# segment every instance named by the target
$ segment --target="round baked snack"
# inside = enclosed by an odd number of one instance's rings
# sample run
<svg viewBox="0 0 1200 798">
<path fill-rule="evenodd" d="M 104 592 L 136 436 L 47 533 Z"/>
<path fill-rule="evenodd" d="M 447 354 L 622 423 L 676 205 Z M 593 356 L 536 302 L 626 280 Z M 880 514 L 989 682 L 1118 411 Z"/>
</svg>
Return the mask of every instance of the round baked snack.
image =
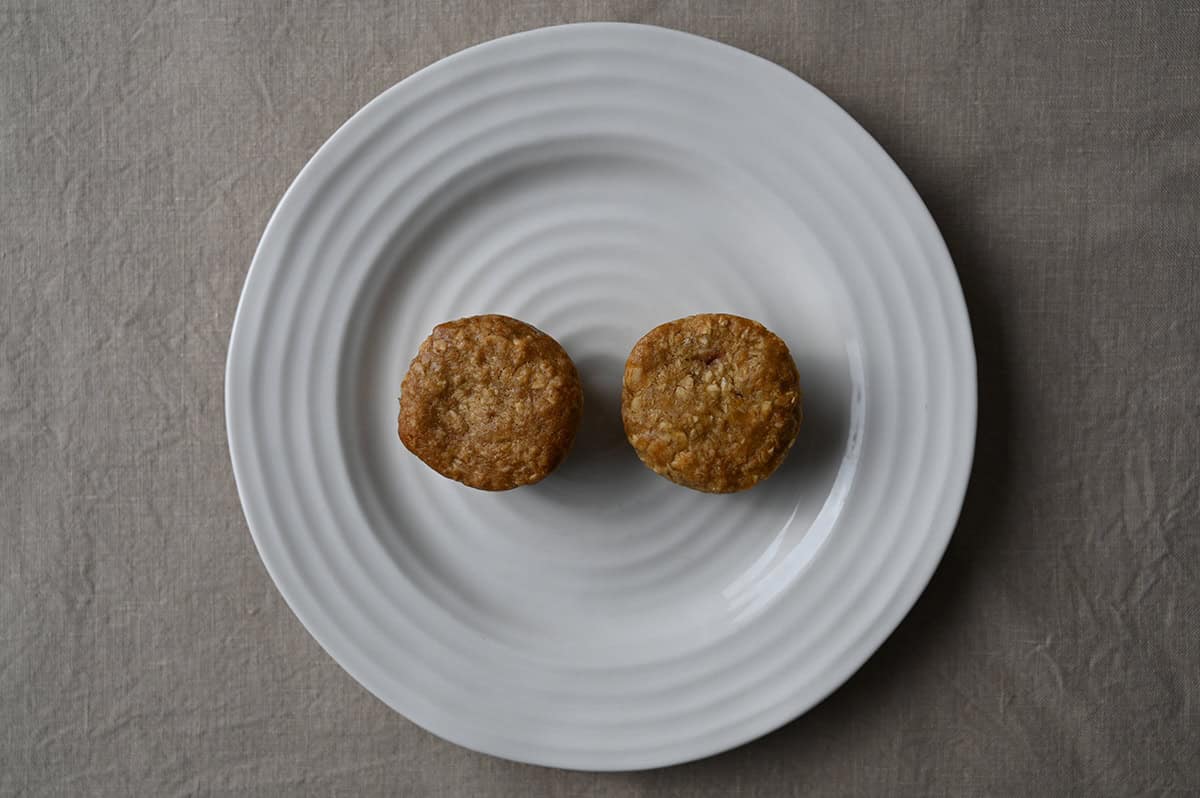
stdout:
<svg viewBox="0 0 1200 798">
<path fill-rule="evenodd" d="M 557 341 L 529 324 L 506 316 L 482 315 L 439 324 L 421 345 L 402 383 L 398 427 L 401 442 L 413 453 L 438 473 L 477 489 L 497 491 L 535 483 L 547 476 L 565 457 L 576 434 L 582 411 L 583 395 L 577 371 L 569 356 Z"/>
<path fill-rule="evenodd" d="M 679 319 L 656 327 L 639 340 L 631 352 L 625 368 L 622 397 L 622 418 L 627 436 L 643 462 L 655 472 L 679 484 L 708 493 L 731 493 L 752 487 L 777 470 L 796 438 L 802 417 L 798 370 L 784 341 L 757 322 L 728 314 L 703 314 Z"/>
</svg>

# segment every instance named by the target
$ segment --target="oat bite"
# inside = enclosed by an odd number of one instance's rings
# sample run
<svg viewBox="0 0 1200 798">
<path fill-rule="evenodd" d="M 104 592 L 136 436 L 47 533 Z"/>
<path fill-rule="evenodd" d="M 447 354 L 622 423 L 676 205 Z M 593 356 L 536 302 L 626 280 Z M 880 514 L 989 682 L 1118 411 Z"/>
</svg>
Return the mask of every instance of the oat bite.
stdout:
<svg viewBox="0 0 1200 798">
<path fill-rule="evenodd" d="M 420 347 L 402 383 L 398 427 L 400 440 L 413 454 L 442 475 L 481 490 L 499 491 L 539 482 L 563 460 L 572 445 L 581 418 L 583 393 L 575 366 L 561 345 L 547 334 L 519 320 L 499 315 L 480 315 L 439 324 Z"/>
<path fill-rule="evenodd" d="M 796 438 L 802 418 L 800 378 L 786 343 L 756 321 L 728 314 L 702 314 L 679 319 L 656 327 L 638 341 L 626 362 L 622 396 L 622 417 L 626 434 L 643 463 L 660 475 L 688 488 L 711 493 L 729 493 L 749 489 L 771 475 L 781 464 Z"/>
</svg>

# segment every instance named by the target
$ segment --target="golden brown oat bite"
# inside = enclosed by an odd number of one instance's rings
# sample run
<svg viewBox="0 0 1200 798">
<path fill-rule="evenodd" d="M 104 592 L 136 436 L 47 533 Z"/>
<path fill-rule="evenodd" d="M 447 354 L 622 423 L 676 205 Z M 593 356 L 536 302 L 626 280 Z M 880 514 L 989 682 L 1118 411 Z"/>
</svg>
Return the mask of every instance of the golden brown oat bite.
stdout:
<svg viewBox="0 0 1200 798">
<path fill-rule="evenodd" d="M 798 370 L 784 341 L 757 322 L 728 314 L 703 314 L 680 319 L 655 327 L 635 344 L 625 368 L 622 398 L 622 416 L 626 434 L 641 460 L 655 472 L 679 484 L 709 493 L 730 493 L 750 488 L 769 476 L 779 467 L 796 438 L 802 417 Z"/>
<path fill-rule="evenodd" d="M 547 476 L 567 455 L 581 419 L 583 395 L 576 367 L 560 344 L 548 335 L 521 321 L 501 315 L 480 315 L 439 324 L 420 347 L 402 383 L 398 427 L 400 439 L 411 452 L 442 475 L 478 489 L 496 491 L 535 483 Z"/>
</svg>

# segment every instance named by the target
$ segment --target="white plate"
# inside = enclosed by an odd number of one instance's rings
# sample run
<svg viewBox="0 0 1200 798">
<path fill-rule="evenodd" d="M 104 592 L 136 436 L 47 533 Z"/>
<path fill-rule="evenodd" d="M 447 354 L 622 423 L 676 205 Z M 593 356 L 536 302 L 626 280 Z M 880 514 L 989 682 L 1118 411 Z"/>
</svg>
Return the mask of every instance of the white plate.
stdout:
<svg viewBox="0 0 1200 798">
<path fill-rule="evenodd" d="M 938 562 L 960 509 L 973 450 L 976 398 L 973 348 L 963 300 L 945 245 L 910 183 L 869 135 L 822 93 L 777 66 L 728 46 L 675 31 L 627 24 L 582 24 L 531 31 L 473 47 L 407 78 L 362 109 L 321 148 L 285 194 L 258 247 L 236 317 L 227 368 L 227 427 L 239 491 L 256 546 L 282 594 L 311 633 L 350 674 L 389 705 L 437 735 L 474 749 L 517 760 L 580 769 L 645 769 L 709 755 L 768 732 L 808 709 L 858 669 L 910 608 Z M 618 405 L 622 363 L 638 336 L 663 321 L 706 310 L 731 312 L 760 320 L 790 343 L 805 388 L 805 421 L 796 449 L 774 478 L 746 493 L 711 497 L 673 485 L 641 466 L 622 436 Z M 581 437 L 560 471 L 536 486 L 499 494 L 477 492 L 439 477 L 404 450 L 395 432 L 400 380 L 421 339 L 440 321 L 486 311 L 521 317 L 558 338 L 578 364 L 588 393 Z"/>
</svg>

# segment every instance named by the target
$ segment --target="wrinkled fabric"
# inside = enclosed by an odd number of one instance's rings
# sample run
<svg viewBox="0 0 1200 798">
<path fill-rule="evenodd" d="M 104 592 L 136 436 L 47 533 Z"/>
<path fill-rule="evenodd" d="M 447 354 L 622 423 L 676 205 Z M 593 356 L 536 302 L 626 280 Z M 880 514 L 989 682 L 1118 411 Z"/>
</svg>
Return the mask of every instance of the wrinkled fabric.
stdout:
<svg viewBox="0 0 1200 798">
<path fill-rule="evenodd" d="M 773 0 L 750 9 L 717 0 L 650 2 L 204 2 L 60 3 L 0 2 L 0 795 L 383 795 L 448 796 L 1125 795 L 1200 794 L 1200 4 L 1135 2 L 855 3 Z M 256 555 L 235 494 L 223 424 L 223 366 L 236 300 L 257 240 L 280 194 L 317 147 L 358 107 L 417 68 L 480 40 L 539 25 L 589 19 L 640 21 L 690 30 L 760 54 L 810 81 L 853 113 L 911 177 L 945 235 L 964 287 L 979 355 L 980 407 L 977 457 L 962 519 L 932 584 L 896 633 L 856 676 L 812 712 L 766 738 L 702 762 L 639 774 L 570 773 L 510 763 L 460 749 L 417 728 L 370 696 L 323 653 L 284 605 Z"/>
</svg>

